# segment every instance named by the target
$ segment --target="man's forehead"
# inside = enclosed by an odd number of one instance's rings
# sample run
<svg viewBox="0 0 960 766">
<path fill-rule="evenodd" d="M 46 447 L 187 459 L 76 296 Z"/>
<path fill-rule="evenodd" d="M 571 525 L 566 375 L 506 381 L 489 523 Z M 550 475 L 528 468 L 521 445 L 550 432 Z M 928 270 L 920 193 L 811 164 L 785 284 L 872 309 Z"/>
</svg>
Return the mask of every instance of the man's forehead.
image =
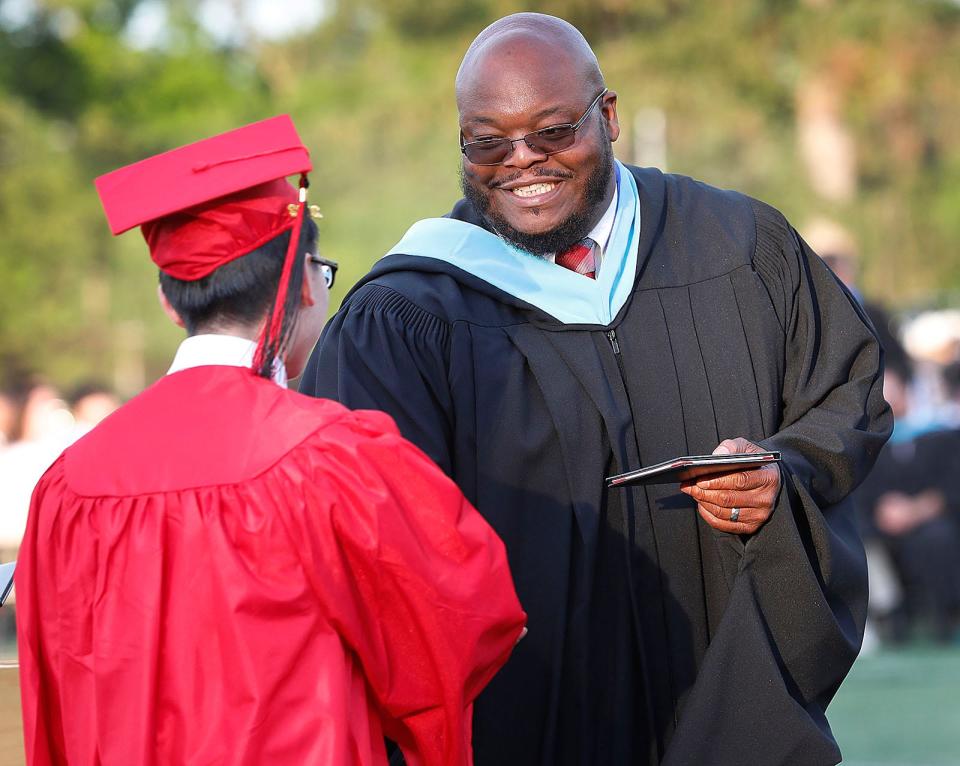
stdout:
<svg viewBox="0 0 960 766">
<path fill-rule="evenodd" d="M 574 67 L 569 48 L 562 45 L 555 35 L 544 35 L 528 29 L 513 29 L 494 35 L 470 50 L 461 67 L 457 80 L 457 93 L 469 94 L 493 80 L 539 79 L 545 72 Z"/>
<path fill-rule="evenodd" d="M 457 101 L 461 119 L 470 119 L 482 122 L 500 117 L 523 115 L 533 119 L 549 116 L 572 106 L 577 106 L 582 99 L 577 63 L 564 49 L 546 44 L 541 40 L 512 36 L 507 40 L 498 40 L 499 44 L 480 51 L 458 80 Z"/>
</svg>

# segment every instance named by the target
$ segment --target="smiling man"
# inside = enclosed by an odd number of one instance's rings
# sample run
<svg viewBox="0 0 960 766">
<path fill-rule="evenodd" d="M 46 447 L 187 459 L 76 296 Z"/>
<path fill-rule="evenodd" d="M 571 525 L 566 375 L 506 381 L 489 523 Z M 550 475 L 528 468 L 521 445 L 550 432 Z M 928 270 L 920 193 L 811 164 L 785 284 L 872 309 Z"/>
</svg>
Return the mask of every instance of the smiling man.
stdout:
<svg viewBox="0 0 960 766">
<path fill-rule="evenodd" d="M 351 292 L 326 330 L 304 376 L 303 390 L 357 406 L 381 408 L 454 479 L 504 539 L 520 598 L 529 614 L 529 635 L 476 703 L 473 741 L 477 764 L 833 764 L 841 757 L 824 715 L 827 705 L 857 654 L 865 615 L 865 562 L 846 497 L 868 471 L 891 426 L 881 391 L 881 351 L 858 305 L 776 210 L 743 195 L 614 161 L 611 144 L 619 135 L 616 92 L 608 89 L 594 54 L 578 30 L 558 18 L 520 13 L 491 24 L 469 47 L 456 78 L 464 197 L 447 217 L 419 221 Z M 685 454 L 753 452 L 779 449 L 781 464 L 685 483 L 607 490 L 604 477 Z"/>
<path fill-rule="evenodd" d="M 461 148 L 465 158 L 462 181 L 465 197 L 499 235 L 526 252 L 550 258 L 584 238 L 613 204 L 617 188 L 611 142 L 619 136 L 615 96 L 605 88 L 597 61 L 582 36 L 572 27 L 554 24 L 554 33 L 563 42 L 558 51 L 555 38 L 529 33 L 547 22 L 531 15 L 494 25 L 478 37 L 466 55 L 457 76 L 456 89 L 461 122 Z M 517 68 L 531 73 L 531 78 L 516 78 Z M 590 139 L 577 141 L 578 130 L 593 135 Z M 544 55 L 554 62 L 549 68 L 541 65 Z M 582 104 L 586 106 L 576 120 L 570 118 Z M 551 163 L 540 162 L 544 154 L 554 155 Z M 543 126 L 527 134 L 532 124 Z"/>
</svg>

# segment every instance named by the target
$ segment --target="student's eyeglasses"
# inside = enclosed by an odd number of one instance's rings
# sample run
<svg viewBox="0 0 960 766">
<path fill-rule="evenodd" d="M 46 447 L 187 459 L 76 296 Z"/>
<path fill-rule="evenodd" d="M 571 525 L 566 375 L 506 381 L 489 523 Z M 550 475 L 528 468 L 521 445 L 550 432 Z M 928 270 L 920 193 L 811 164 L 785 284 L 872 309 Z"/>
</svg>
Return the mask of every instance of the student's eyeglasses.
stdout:
<svg viewBox="0 0 960 766">
<path fill-rule="evenodd" d="M 319 266 L 327 288 L 329 289 L 333 287 L 338 267 L 338 263 L 318 255 L 311 255 L 308 262 Z"/>
<path fill-rule="evenodd" d="M 460 147 L 462 152 L 472 164 L 489 166 L 501 164 L 512 154 L 514 144 L 523 141 L 532 151 L 545 155 L 550 155 L 569 149 L 575 142 L 576 132 L 583 124 L 587 117 L 609 90 L 605 88 L 591 103 L 581 117 L 574 123 L 565 123 L 551 126 L 529 133 L 518 139 L 510 139 L 503 137 L 485 137 L 475 141 L 465 142 L 463 133 L 460 134 Z"/>
</svg>

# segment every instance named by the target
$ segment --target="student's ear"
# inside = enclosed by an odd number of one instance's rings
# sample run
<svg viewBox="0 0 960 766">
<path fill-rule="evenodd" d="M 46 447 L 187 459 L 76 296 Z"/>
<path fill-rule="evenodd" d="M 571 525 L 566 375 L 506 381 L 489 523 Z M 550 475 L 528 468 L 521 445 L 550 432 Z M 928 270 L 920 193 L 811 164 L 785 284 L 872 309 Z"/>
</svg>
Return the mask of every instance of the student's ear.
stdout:
<svg viewBox="0 0 960 766">
<path fill-rule="evenodd" d="M 158 284 L 157 289 L 158 300 L 161 307 L 171 321 L 180 328 L 185 328 L 185 323 L 179 314 L 169 301 L 166 296 L 163 290 L 162 285 Z"/>
<path fill-rule="evenodd" d="M 314 276 L 311 271 L 319 271 L 311 269 L 311 255 L 305 256 L 303 276 L 301 286 L 301 300 L 300 304 L 302 308 L 313 306 L 315 302 L 313 291 L 313 280 Z"/>
</svg>

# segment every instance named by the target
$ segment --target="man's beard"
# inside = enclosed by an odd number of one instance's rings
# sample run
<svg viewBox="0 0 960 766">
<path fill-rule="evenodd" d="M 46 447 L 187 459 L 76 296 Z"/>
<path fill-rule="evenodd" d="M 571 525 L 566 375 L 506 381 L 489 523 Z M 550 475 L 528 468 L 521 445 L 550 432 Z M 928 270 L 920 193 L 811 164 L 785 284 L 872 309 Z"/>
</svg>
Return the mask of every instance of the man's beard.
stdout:
<svg viewBox="0 0 960 766">
<path fill-rule="evenodd" d="M 612 145 L 609 141 L 602 141 L 602 155 L 596 167 L 588 176 L 581 206 L 552 230 L 540 233 L 527 233 L 515 228 L 501 215 L 490 210 L 490 199 L 493 191 L 484 192 L 468 180 L 461 166 L 460 173 L 461 188 L 466 199 L 470 202 L 497 234 L 522 250 L 540 256 L 564 251 L 584 238 L 595 224 L 597 209 L 603 203 L 614 168 Z M 563 173 L 552 173 L 548 172 L 537 172 L 540 177 L 570 177 Z"/>
</svg>

